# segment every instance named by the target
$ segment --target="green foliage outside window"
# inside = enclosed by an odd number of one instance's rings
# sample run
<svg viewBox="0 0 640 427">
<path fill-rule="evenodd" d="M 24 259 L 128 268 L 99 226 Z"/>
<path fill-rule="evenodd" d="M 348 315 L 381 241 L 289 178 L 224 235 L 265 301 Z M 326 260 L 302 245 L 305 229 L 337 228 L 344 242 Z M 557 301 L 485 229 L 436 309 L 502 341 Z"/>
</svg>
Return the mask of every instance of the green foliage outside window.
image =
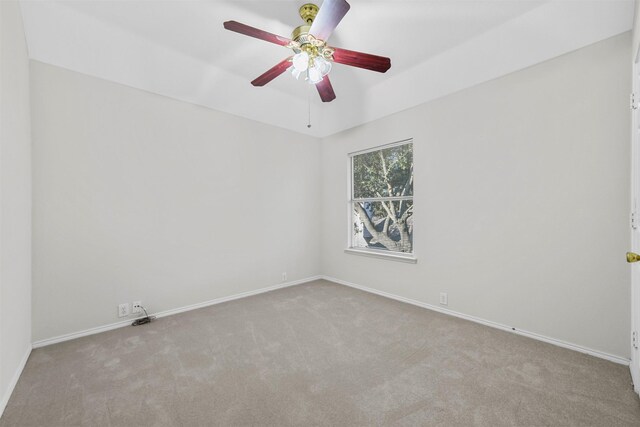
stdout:
<svg viewBox="0 0 640 427">
<path fill-rule="evenodd" d="M 409 143 L 352 156 L 352 174 L 353 192 L 352 197 L 353 217 L 352 247 L 380 249 L 398 252 L 413 253 L 413 145 Z"/>
</svg>

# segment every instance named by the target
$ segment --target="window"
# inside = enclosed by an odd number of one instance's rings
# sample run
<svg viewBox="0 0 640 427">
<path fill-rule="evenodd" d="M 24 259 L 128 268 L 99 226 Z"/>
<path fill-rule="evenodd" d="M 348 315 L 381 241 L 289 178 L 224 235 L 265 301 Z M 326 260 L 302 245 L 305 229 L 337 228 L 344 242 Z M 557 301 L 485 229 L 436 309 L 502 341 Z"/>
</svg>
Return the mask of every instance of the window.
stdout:
<svg viewBox="0 0 640 427">
<path fill-rule="evenodd" d="M 351 164 L 350 227 L 350 249 L 381 255 L 392 255 L 413 259 L 413 233 L 414 223 L 413 214 L 414 210 L 413 197 L 413 145 L 411 139 L 357 153 L 350 154 Z"/>
</svg>

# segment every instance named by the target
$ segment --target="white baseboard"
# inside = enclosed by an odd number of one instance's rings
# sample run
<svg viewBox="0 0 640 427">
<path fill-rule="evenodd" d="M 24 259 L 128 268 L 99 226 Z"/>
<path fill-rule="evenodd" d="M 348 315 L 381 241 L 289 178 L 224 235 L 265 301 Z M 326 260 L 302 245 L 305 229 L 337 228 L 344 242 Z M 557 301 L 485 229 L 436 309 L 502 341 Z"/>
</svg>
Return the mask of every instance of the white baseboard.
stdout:
<svg viewBox="0 0 640 427">
<path fill-rule="evenodd" d="M 328 276 L 319 275 L 241 293 L 233 295 L 151 314 L 157 317 L 163 317 L 255 295 L 283 288 L 297 285 L 321 279 L 385 297 L 474 322 L 548 343 L 590 355 L 620 364 L 629 366 L 630 361 L 624 358 L 535 333 L 517 329 L 498 323 L 437 306 L 370 288 Z M 33 342 L 32 348 L 37 348 L 123 327 L 131 325 L 132 319 L 127 320 L 72 333 Z M 3 398 L 2 404 L 6 404 Z"/>
<path fill-rule="evenodd" d="M 149 314 L 159 318 L 189 311 L 242 298 L 260 294 L 271 291 L 301 284 L 321 279 L 321 276 L 313 276 L 302 279 L 288 282 L 228 296 L 186 306 Z M 37 341 L 32 344 L 32 348 L 38 348 L 66 341 L 111 330 L 131 325 L 133 318 L 131 319 L 67 334 Z"/>
<path fill-rule="evenodd" d="M 477 317 L 461 313 L 448 309 L 396 295 L 352 283 L 339 279 L 327 276 L 320 277 L 325 280 L 357 289 L 424 308 L 434 311 L 453 316 L 498 329 L 524 336 L 565 348 L 620 364 L 629 366 L 630 360 L 624 358 L 588 348 L 531 332 L 516 329 L 502 324 Z"/>
<path fill-rule="evenodd" d="M 28 346 L 27 350 L 24 355 L 13 376 L 8 386 L 7 390 L 5 390 L 0 403 L 0 417 L 1 417 L 17 384 L 20 377 L 30 355 L 32 350 L 32 346 Z"/>
<path fill-rule="evenodd" d="M 635 360 L 631 360 L 630 369 L 632 380 L 632 382 L 634 386 L 634 391 L 638 394 L 640 395 L 640 371 L 637 366 L 637 362 Z"/>
</svg>

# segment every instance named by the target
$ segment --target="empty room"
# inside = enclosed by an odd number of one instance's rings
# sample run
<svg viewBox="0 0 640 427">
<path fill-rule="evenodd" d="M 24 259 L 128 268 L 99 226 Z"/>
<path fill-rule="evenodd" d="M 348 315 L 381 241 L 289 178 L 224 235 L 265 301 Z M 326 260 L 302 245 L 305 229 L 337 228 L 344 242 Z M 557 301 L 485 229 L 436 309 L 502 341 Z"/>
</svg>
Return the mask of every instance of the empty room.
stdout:
<svg viewBox="0 0 640 427">
<path fill-rule="evenodd" d="M 640 426 L 640 0 L 328 0 L 308 1 L 166 0 L 0 0 L 0 426 Z"/>
</svg>

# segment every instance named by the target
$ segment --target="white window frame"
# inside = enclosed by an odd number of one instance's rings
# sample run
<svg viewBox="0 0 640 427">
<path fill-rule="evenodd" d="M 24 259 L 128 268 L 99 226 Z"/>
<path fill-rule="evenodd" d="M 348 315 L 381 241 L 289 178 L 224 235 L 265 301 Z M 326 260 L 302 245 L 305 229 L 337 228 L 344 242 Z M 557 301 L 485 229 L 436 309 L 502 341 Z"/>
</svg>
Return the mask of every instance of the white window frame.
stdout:
<svg viewBox="0 0 640 427">
<path fill-rule="evenodd" d="M 402 140 L 366 149 L 348 153 L 348 162 L 347 217 L 348 227 L 347 246 L 344 253 L 360 255 L 376 258 L 392 260 L 410 263 L 417 263 L 416 250 L 415 241 L 412 241 L 412 253 L 401 253 L 388 250 L 369 248 L 361 248 L 353 246 L 353 240 L 354 232 L 353 227 L 354 223 L 353 218 L 353 203 L 365 201 L 391 201 L 408 200 L 412 201 L 415 210 L 415 189 L 412 196 L 386 197 L 360 198 L 354 198 L 353 167 L 353 160 L 355 156 L 399 146 L 411 144 L 413 147 L 413 138 L 409 138 Z M 413 236 L 415 237 L 415 224 Z M 415 151 L 414 153 L 414 165 L 415 163 Z"/>
</svg>

